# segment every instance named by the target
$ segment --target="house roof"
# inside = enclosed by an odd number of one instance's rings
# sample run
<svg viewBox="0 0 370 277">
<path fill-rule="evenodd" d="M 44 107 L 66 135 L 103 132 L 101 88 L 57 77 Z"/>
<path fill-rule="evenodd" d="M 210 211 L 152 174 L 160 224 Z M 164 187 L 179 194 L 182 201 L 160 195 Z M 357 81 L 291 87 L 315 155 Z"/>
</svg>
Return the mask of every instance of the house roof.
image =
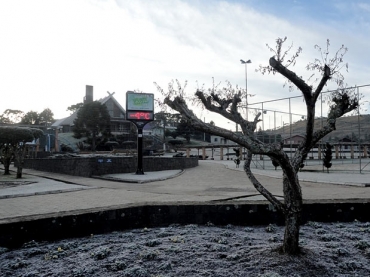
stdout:
<svg viewBox="0 0 370 277">
<path fill-rule="evenodd" d="M 109 95 L 101 99 L 97 100 L 98 101 L 102 103 L 103 104 L 104 104 L 109 100 L 111 99 L 117 106 L 123 114 L 126 114 L 126 111 L 114 97 L 113 94 L 115 93 L 109 93 L 108 91 Z"/>
<path fill-rule="evenodd" d="M 74 121 L 77 117 L 78 110 L 72 114 L 68 117 L 55 121 L 52 125 L 52 127 L 64 126 L 68 125 L 69 126 L 73 126 L 73 123 Z M 109 95 L 101 99 L 97 100 L 98 101 L 102 104 L 104 104 L 109 100 L 111 99 L 125 116 L 126 112 L 125 110 L 114 97 L 113 94 L 115 93 L 110 93 L 108 92 Z"/>
<path fill-rule="evenodd" d="M 69 126 L 73 126 L 73 122 L 74 120 L 77 116 L 77 111 L 68 117 L 61 119 L 58 120 L 54 122 L 51 126 L 53 127 L 64 126 L 68 125 Z"/>
<path fill-rule="evenodd" d="M 292 134 L 290 137 L 290 134 L 284 135 L 283 133 L 282 138 L 284 140 L 292 138 L 297 137 L 305 138 L 305 136 L 301 134 Z"/>
</svg>

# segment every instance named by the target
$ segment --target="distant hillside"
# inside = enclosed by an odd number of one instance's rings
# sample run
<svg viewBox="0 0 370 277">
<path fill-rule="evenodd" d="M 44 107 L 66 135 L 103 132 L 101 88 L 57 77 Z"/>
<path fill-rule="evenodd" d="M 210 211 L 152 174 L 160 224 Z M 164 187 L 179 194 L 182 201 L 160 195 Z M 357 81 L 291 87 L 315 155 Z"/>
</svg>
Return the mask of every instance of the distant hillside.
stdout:
<svg viewBox="0 0 370 277">
<path fill-rule="evenodd" d="M 362 141 L 370 142 L 370 116 L 368 113 L 367 115 L 355 116 L 351 116 L 339 118 L 336 123 L 336 130 L 329 134 L 324 140 L 331 140 L 336 141 L 345 137 L 353 138 L 355 140 L 358 138 L 360 130 L 360 137 Z M 304 134 L 305 132 L 306 120 L 301 120 L 292 124 L 292 134 Z M 290 132 L 290 126 L 286 124 L 285 128 L 280 128 L 276 130 L 276 134 L 280 134 L 284 137 L 289 136 Z M 315 130 L 318 130 L 322 124 L 324 125 L 326 121 L 326 118 L 319 118 L 315 120 Z M 271 130 L 272 131 L 267 131 L 268 133 L 275 134 L 275 131 Z"/>
</svg>

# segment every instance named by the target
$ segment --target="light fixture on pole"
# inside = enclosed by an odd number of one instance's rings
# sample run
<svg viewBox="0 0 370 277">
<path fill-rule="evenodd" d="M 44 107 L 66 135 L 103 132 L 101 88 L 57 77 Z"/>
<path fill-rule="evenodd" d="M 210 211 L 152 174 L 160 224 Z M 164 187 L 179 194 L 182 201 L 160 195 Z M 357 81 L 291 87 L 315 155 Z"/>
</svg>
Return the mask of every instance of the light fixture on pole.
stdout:
<svg viewBox="0 0 370 277">
<path fill-rule="evenodd" d="M 251 62 L 251 60 L 243 61 L 245 60 L 240 59 L 240 62 L 243 64 L 245 64 L 245 68 L 246 84 L 246 120 L 248 120 L 248 98 L 247 83 L 247 64 L 250 64 Z"/>
</svg>

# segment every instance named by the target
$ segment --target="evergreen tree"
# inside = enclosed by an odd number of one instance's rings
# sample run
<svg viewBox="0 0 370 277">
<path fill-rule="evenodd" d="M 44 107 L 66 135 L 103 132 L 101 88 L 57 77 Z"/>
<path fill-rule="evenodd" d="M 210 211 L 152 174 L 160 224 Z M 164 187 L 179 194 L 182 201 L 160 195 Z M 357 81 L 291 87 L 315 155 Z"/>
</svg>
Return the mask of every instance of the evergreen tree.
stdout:
<svg viewBox="0 0 370 277">
<path fill-rule="evenodd" d="M 239 168 L 240 160 L 240 148 L 233 148 L 233 149 L 235 152 L 236 159 L 235 157 L 234 161 L 235 163 L 237 168 Z"/>
<path fill-rule="evenodd" d="M 279 164 L 276 160 L 272 159 L 271 158 L 272 162 L 272 163 L 275 168 L 275 171 L 279 165 Z"/>
<path fill-rule="evenodd" d="M 97 135 L 101 134 L 105 137 L 109 137 L 110 133 L 110 116 L 106 106 L 101 104 L 99 101 L 93 101 L 95 102 L 88 103 L 83 106 L 78 110 L 77 117 L 74 121 L 74 126 L 73 130 L 75 139 L 76 138 L 86 137 L 91 140 L 92 144 L 92 151 L 95 151 L 97 139 Z"/>
<path fill-rule="evenodd" d="M 46 108 L 40 113 L 39 113 L 35 111 L 30 111 L 25 114 L 24 115 L 21 120 L 22 125 L 23 124 L 32 125 L 42 125 L 49 126 L 54 120 L 53 116 L 54 116 L 53 112 L 48 108 Z"/>
<path fill-rule="evenodd" d="M 327 169 L 328 174 L 329 173 L 329 169 L 332 165 L 331 161 L 332 159 L 332 145 L 329 145 L 331 144 L 327 142 L 323 150 L 323 167 L 324 165 Z"/>
<path fill-rule="evenodd" d="M 22 111 L 18 110 L 6 109 L 2 115 L 0 115 L 0 123 L 11 124 L 15 124 L 21 121 L 21 120 L 24 115 L 24 114 Z"/>
</svg>

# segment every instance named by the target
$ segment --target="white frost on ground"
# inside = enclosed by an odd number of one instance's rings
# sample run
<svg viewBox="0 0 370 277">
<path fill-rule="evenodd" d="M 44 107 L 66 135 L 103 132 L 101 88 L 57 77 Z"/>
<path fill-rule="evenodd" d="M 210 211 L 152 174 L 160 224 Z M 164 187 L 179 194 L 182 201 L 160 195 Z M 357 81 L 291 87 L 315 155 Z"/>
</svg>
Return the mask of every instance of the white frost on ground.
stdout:
<svg viewBox="0 0 370 277">
<path fill-rule="evenodd" d="M 257 276 L 261 277 L 300 276 L 370 276 L 370 223 L 355 222 L 351 223 L 322 223 L 310 222 L 301 228 L 300 241 L 302 248 L 302 254 L 294 257 L 279 254 L 276 250 L 282 242 L 284 228 L 274 225 L 255 227 L 228 226 L 217 227 L 210 224 L 206 226 L 190 225 L 183 226 L 173 225 L 163 228 L 146 228 L 65 240 L 54 242 L 29 242 L 19 249 L 11 250 L 0 247 L 0 276 L 38 277 L 55 276 L 68 276 L 75 277 L 98 276 L 151 277 L 180 276 Z"/>
</svg>

